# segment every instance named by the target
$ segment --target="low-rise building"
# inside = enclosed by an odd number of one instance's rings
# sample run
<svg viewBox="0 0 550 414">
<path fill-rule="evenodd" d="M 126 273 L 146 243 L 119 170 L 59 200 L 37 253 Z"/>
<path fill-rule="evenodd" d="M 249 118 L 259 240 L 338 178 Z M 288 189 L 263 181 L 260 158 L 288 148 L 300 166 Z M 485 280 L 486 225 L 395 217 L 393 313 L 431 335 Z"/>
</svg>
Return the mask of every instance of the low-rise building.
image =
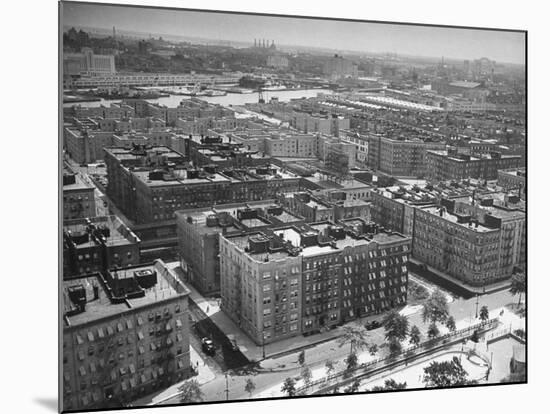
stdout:
<svg viewBox="0 0 550 414">
<path fill-rule="evenodd" d="M 521 198 L 524 200 L 526 199 L 526 168 L 516 168 L 518 169 L 498 170 L 498 185 L 502 187 L 508 191 L 517 191 Z"/>
<path fill-rule="evenodd" d="M 122 268 L 140 263 L 140 240 L 117 216 L 107 216 L 103 217 L 92 217 L 83 219 L 67 220 L 63 222 L 63 275 L 64 279 L 86 274 L 105 271 L 115 267 Z"/>
<path fill-rule="evenodd" d="M 98 273 L 64 281 L 62 287 L 63 363 L 61 369 L 63 397 L 62 410 L 86 410 L 119 407 L 145 395 L 167 387 L 191 375 L 189 341 L 188 290 L 162 261 L 158 260 L 154 263 Z"/>
<path fill-rule="evenodd" d="M 88 217 L 95 217 L 96 213 L 95 194 L 94 196 L 95 187 L 80 175 L 64 169 L 63 176 L 63 220 L 78 219 Z"/>
</svg>

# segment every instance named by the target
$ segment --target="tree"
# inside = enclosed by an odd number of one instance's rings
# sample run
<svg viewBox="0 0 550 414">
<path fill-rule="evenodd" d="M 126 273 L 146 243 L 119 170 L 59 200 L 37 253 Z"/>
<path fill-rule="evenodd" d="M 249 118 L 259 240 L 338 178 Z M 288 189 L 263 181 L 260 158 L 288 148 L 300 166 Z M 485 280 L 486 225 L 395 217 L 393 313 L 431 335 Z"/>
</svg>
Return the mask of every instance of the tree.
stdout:
<svg viewBox="0 0 550 414">
<path fill-rule="evenodd" d="M 389 347 L 390 355 L 394 356 L 401 352 L 402 348 L 401 343 L 396 339 L 392 339 L 389 343 Z"/>
<path fill-rule="evenodd" d="M 366 335 L 364 329 L 350 326 L 343 326 L 344 333 L 340 339 L 339 346 L 341 347 L 349 343 L 350 345 L 350 355 L 355 353 L 356 351 L 366 347 L 367 346 Z"/>
<path fill-rule="evenodd" d="M 296 384 L 294 379 L 290 377 L 286 378 L 281 389 L 281 391 L 287 393 L 287 395 L 291 397 L 295 395 L 296 391 Z"/>
<path fill-rule="evenodd" d="M 448 328 L 450 332 L 452 332 L 456 331 L 456 325 L 455 320 L 453 316 L 449 316 L 446 322 L 446 327 Z"/>
<path fill-rule="evenodd" d="M 419 328 L 415 325 L 413 325 L 410 330 L 409 335 L 409 343 L 415 346 L 417 346 L 420 342 L 420 338 L 421 334 Z"/>
<path fill-rule="evenodd" d="M 308 385 L 310 384 L 312 377 L 312 373 L 310 368 L 306 366 L 304 366 L 301 372 L 301 376 L 304 381 L 305 384 Z"/>
<path fill-rule="evenodd" d="M 360 380 L 355 380 L 350 386 L 344 389 L 344 392 L 347 393 L 354 393 L 358 391 L 360 386 Z"/>
<path fill-rule="evenodd" d="M 407 337 L 409 328 L 409 322 L 407 317 L 399 314 L 396 310 L 392 310 L 392 311 L 388 313 L 384 320 L 384 325 L 386 333 L 385 338 L 390 342 L 394 340 L 398 341 L 402 341 Z"/>
<path fill-rule="evenodd" d="M 305 351 L 303 350 L 299 353 L 298 358 L 298 363 L 303 366 L 305 362 Z"/>
<path fill-rule="evenodd" d="M 331 374 L 335 369 L 335 365 L 333 361 L 331 360 L 327 360 L 325 364 L 325 365 L 327 376 L 330 376 Z"/>
<path fill-rule="evenodd" d="M 378 352 L 378 348 L 377 344 L 373 344 L 369 346 L 368 350 L 370 355 L 373 356 Z"/>
<path fill-rule="evenodd" d="M 251 398 L 252 394 L 256 388 L 256 386 L 254 382 L 251 378 L 247 378 L 244 390 L 249 394 L 249 398 Z"/>
<path fill-rule="evenodd" d="M 521 298 L 522 294 L 526 292 L 526 277 L 525 273 L 521 272 L 520 273 L 516 273 L 512 276 L 511 281 L 511 285 L 509 291 L 513 295 L 519 295 L 518 304 L 517 306 L 519 307 L 521 303 Z"/>
<path fill-rule="evenodd" d="M 194 379 L 189 381 L 184 382 L 179 388 L 180 396 L 180 402 L 183 403 L 202 402 L 204 398 L 204 394 L 200 388 L 200 383 Z"/>
<path fill-rule="evenodd" d="M 489 319 L 489 312 L 488 307 L 484 305 L 485 306 L 482 306 L 480 310 L 479 317 L 482 321 L 485 321 Z"/>
<path fill-rule="evenodd" d="M 355 353 L 351 353 L 345 358 L 346 368 L 349 372 L 350 371 L 356 368 L 358 364 L 358 358 L 356 354 Z"/>
<path fill-rule="evenodd" d="M 435 323 L 431 323 L 428 330 L 427 334 L 429 339 L 432 339 L 438 336 L 439 336 L 440 332 L 436 324 Z"/>
<path fill-rule="evenodd" d="M 449 361 L 435 362 L 437 361 L 432 362 L 429 366 L 424 368 L 424 376 L 423 381 L 426 387 L 447 387 L 461 385 L 470 385 L 478 383 L 474 380 L 468 380 L 468 374 L 461 364 L 459 358 L 455 356 Z"/>
<path fill-rule="evenodd" d="M 436 289 L 430 296 L 423 306 L 423 310 L 422 315 L 424 322 L 430 321 L 432 323 L 440 322 L 441 323 L 445 323 L 449 315 L 448 304 L 445 296 L 440 290 Z"/>
<path fill-rule="evenodd" d="M 371 389 L 371 391 L 380 391 L 399 390 L 406 389 L 407 385 L 406 381 L 402 383 L 398 383 L 393 379 L 388 379 L 384 381 L 384 386 L 376 386 Z"/>
</svg>

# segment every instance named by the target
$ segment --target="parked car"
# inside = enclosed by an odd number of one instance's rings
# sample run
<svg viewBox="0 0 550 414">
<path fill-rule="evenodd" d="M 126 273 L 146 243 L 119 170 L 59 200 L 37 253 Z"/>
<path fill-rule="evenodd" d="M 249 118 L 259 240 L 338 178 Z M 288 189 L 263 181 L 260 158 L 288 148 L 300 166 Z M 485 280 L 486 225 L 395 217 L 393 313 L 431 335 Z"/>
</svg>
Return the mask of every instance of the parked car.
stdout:
<svg viewBox="0 0 550 414">
<path fill-rule="evenodd" d="M 373 320 L 365 325 L 365 328 L 368 330 L 373 330 L 378 328 L 382 326 L 382 324 L 381 322 L 377 320 Z"/>
<path fill-rule="evenodd" d="M 213 341 L 208 338 L 204 337 L 201 341 L 202 345 L 202 350 L 208 355 L 214 355 L 215 353 L 215 347 Z"/>
</svg>

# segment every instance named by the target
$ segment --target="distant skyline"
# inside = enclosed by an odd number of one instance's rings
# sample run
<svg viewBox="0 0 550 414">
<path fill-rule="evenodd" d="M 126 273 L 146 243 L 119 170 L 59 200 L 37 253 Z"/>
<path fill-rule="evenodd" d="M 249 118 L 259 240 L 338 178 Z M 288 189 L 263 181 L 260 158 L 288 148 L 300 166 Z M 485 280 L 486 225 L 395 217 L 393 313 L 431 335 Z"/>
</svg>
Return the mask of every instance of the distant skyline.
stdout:
<svg viewBox="0 0 550 414">
<path fill-rule="evenodd" d="M 280 45 L 290 45 L 372 53 L 395 53 L 404 55 L 442 57 L 453 59 L 477 59 L 484 57 L 503 63 L 523 64 L 525 60 L 525 33 L 488 30 L 447 28 L 379 23 L 368 23 L 300 18 L 232 14 L 221 12 L 198 12 L 110 5 L 63 3 L 63 25 L 85 26 L 112 30 L 113 25 L 119 30 L 166 35 L 196 37 L 216 40 L 254 43 L 255 38 L 271 40 Z"/>
</svg>

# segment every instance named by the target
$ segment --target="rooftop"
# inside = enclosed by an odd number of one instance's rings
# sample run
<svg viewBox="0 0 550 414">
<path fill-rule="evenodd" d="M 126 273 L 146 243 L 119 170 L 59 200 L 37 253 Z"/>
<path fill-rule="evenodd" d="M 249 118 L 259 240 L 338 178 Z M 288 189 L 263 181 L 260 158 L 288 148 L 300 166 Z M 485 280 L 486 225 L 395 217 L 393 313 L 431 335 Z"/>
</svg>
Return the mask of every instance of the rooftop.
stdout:
<svg viewBox="0 0 550 414">
<path fill-rule="evenodd" d="M 63 229 L 66 237 L 79 248 L 91 247 L 96 245 L 102 238 L 107 246 L 115 246 L 124 245 L 130 243 L 139 243 L 140 239 L 117 217 L 113 215 L 111 216 L 102 216 L 83 219 L 67 220 L 63 222 Z"/>
<path fill-rule="evenodd" d="M 157 260 L 153 264 L 136 266 L 111 272 L 105 275 L 99 274 L 63 281 L 63 303 L 65 327 L 76 326 L 91 322 L 93 322 L 148 305 L 188 294 L 189 290 L 180 282 L 172 270 L 168 269 L 161 260 Z M 82 303 L 84 307 L 79 307 L 78 303 Z M 96 288 L 97 295 L 93 295 Z"/>
</svg>

